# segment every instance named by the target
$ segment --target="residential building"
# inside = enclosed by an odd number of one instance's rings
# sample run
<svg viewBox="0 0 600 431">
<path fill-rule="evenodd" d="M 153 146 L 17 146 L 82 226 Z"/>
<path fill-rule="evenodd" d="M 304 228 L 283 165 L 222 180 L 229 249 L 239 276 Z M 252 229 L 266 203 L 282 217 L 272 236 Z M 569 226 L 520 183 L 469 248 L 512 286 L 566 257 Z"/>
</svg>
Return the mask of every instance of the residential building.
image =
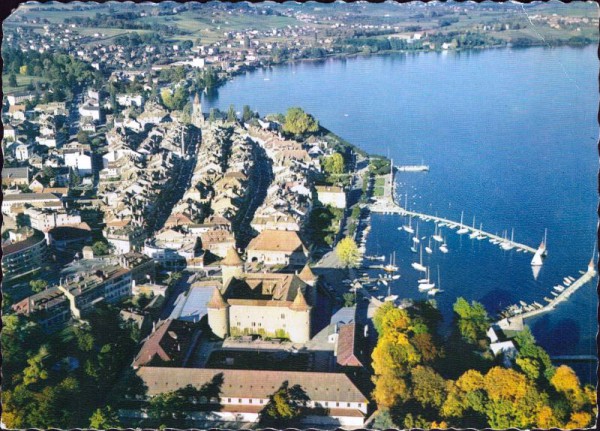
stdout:
<svg viewBox="0 0 600 431">
<path fill-rule="evenodd" d="M 2 167 L 2 184 L 10 187 L 17 185 L 29 185 L 30 176 L 29 167 L 20 167 L 16 168 Z"/>
<path fill-rule="evenodd" d="M 320 202 L 325 205 L 330 205 L 336 208 L 345 209 L 347 204 L 346 198 L 346 194 L 342 187 L 337 186 L 325 185 L 316 186 L 317 197 Z"/>
<path fill-rule="evenodd" d="M 271 266 L 276 265 L 302 267 L 307 263 L 308 255 L 308 250 L 300 238 L 296 231 L 271 230 L 263 230 L 259 235 L 250 242 L 247 248 L 247 261 L 261 263 Z"/>
<path fill-rule="evenodd" d="M 46 239 L 43 233 L 38 230 L 27 229 L 20 232 L 15 232 L 9 231 L 9 240 L 2 243 L 2 270 L 4 283 L 14 279 L 31 273 L 42 268 L 47 261 L 48 257 L 48 251 Z"/>
</svg>

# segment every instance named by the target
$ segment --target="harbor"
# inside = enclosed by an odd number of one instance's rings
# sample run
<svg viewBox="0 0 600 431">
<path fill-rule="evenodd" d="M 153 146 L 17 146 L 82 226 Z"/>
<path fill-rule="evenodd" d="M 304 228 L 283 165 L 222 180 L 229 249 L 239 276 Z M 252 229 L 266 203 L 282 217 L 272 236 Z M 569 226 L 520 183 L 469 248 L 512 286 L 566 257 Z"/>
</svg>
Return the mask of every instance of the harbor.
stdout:
<svg viewBox="0 0 600 431">
<path fill-rule="evenodd" d="M 530 253 L 534 255 L 531 264 L 535 279 L 543 263 L 543 259 L 547 254 L 545 234 L 541 246 L 536 248 L 515 241 L 513 234 L 509 239 L 507 230 L 504 236 L 493 234 L 475 226 L 475 222 L 470 226 L 464 223 L 461 215 L 461 221 L 457 221 L 435 215 L 409 210 L 407 204 L 403 206 L 396 201 L 394 191 L 395 173 L 405 171 L 417 172 L 422 170 L 412 169 L 407 170 L 392 166 L 390 174 L 384 176 L 385 183 L 383 196 L 376 199 L 370 206 L 370 213 L 398 215 L 435 223 L 436 229 L 446 227 L 451 230 L 456 229 L 456 235 L 468 234 L 471 239 L 487 239 L 492 243 L 498 245 L 504 250 L 512 250 L 525 253 Z M 494 324 L 503 329 L 518 331 L 523 329 L 525 320 L 556 309 L 559 304 L 565 301 L 579 289 L 593 279 L 597 274 L 593 257 L 585 271 L 579 271 L 579 277 L 567 276 L 563 278 L 563 284 L 555 285 L 543 299 L 531 300 L 527 302 L 522 300 L 505 308 L 498 313 L 498 319 Z M 375 256 L 381 262 L 370 262 L 363 265 L 363 269 L 385 270 L 385 256 Z M 408 226 L 401 226 L 397 230 L 413 231 L 409 221 Z"/>
<path fill-rule="evenodd" d="M 585 272 L 568 286 L 563 286 L 564 290 L 559 293 L 544 306 L 539 306 L 539 303 L 525 304 L 510 306 L 499 316 L 503 318 L 494 323 L 502 329 L 515 330 L 522 330 L 524 325 L 524 320 L 555 309 L 557 305 L 566 300 L 581 287 L 593 279 L 597 273 L 592 259 L 589 264 L 586 272 Z"/>
</svg>

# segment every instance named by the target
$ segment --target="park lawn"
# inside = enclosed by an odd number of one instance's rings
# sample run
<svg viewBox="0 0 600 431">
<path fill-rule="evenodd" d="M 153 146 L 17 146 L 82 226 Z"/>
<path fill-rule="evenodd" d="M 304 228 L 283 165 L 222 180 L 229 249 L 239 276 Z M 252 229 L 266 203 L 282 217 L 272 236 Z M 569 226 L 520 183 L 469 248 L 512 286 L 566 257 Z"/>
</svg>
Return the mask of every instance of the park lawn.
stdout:
<svg viewBox="0 0 600 431">
<path fill-rule="evenodd" d="M 384 187 L 385 185 L 385 177 L 377 177 L 375 180 L 374 186 L 377 187 Z"/>
<path fill-rule="evenodd" d="M 40 82 L 47 82 L 47 80 L 43 78 L 35 76 L 20 75 L 16 75 L 17 83 L 18 85 L 15 87 L 13 87 L 8 84 L 9 78 L 8 74 L 4 73 L 2 76 L 3 93 L 9 93 L 15 91 L 21 91 L 25 90 L 27 86 L 31 83 Z"/>
</svg>

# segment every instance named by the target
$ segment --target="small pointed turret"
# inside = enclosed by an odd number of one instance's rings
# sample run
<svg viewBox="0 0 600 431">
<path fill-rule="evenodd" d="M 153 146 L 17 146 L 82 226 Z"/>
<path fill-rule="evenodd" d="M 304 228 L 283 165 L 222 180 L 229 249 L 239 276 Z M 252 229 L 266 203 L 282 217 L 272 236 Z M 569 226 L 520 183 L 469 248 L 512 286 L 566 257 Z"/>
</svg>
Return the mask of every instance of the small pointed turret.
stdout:
<svg viewBox="0 0 600 431">
<path fill-rule="evenodd" d="M 234 247 L 231 247 L 227 252 L 225 258 L 221 260 L 220 265 L 223 266 L 236 266 L 243 265 L 243 260 L 242 260 L 237 252 Z"/>
<path fill-rule="evenodd" d="M 211 298 L 207 304 L 207 308 L 220 309 L 228 307 L 229 305 L 224 299 L 219 289 L 217 288 L 216 287 Z"/>
<path fill-rule="evenodd" d="M 298 288 L 296 297 L 293 302 L 289 309 L 291 309 L 295 311 L 306 311 L 310 309 L 309 305 L 307 303 L 303 293 L 301 289 L 299 289 Z"/>
<path fill-rule="evenodd" d="M 317 277 L 307 263 L 302 270 L 298 275 L 300 279 L 308 284 L 314 283 L 317 279 Z"/>
</svg>

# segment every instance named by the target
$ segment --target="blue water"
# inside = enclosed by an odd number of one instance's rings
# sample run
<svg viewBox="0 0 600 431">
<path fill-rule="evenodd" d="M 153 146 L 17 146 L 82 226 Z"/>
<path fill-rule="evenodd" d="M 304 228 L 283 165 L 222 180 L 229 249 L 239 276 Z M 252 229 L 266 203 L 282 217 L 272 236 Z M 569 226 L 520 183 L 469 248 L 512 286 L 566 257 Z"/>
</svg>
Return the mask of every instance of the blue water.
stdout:
<svg viewBox="0 0 600 431">
<path fill-rule="evenodd" d="M 493 313 L 519 300 L 543 302 L 543 297 L 568 274 L 577 277 L 588 265 L 596 237 L 598 108 L 598 63 L 595 47 L 579 48 L 555 48 L 503 49 L 456 53 L 399 55 L 299 63 L 254 72 L 235 78 L 204 103 L 225 110 L 233 103 L 239 111 L 245 103 L 262 114 L 284 112 L 289 106 L 300 106 L 317 117 L 323 125 L 369 152 L 391 156 L 397 164 L 427 163 L 431 169 L 429 173 L 398 173 L 397 194 L 409 194 L 409 208 L 458 220 L 463 210 L 466 223 L 483 223 L 484 230 L 494 233 L 514 228 L 516 241 L 537 247 L 547 227 L 549 255 L 535 281 L 530 264 L 531 254 L 506 252 L 484 240 L 479 241 L 444 230 L 450 252 L 446 256 L 436 250 L 430 257 L 424 252 L 425 263 L 431 266 L 433 279 L 437 281 L 438 265 L 444 292 L 435 298 L 447 321 L 453 316 L 451 308 L 457 296 L 480 301 Z M 528 321 L 537 339 L 552 354 L 596 354 L 596 279 L 586 285 L 553 312 Z M 410 237 L 396 228 L 407 221 L 398 216 L 374 215 L 367 247 L 369 253 L 389 254 L 395 250 L 402 276 L 391 289 L 402 297 L 425 297 L 416 288 L 420 274 L 409 266 L 416 256 L 409 251 Z M 577 366 L 582 380 L 596 382 L 595 367 Z M 433 234 L 433 223 L 419 223 L 421 236 Z"/>
</svg>

